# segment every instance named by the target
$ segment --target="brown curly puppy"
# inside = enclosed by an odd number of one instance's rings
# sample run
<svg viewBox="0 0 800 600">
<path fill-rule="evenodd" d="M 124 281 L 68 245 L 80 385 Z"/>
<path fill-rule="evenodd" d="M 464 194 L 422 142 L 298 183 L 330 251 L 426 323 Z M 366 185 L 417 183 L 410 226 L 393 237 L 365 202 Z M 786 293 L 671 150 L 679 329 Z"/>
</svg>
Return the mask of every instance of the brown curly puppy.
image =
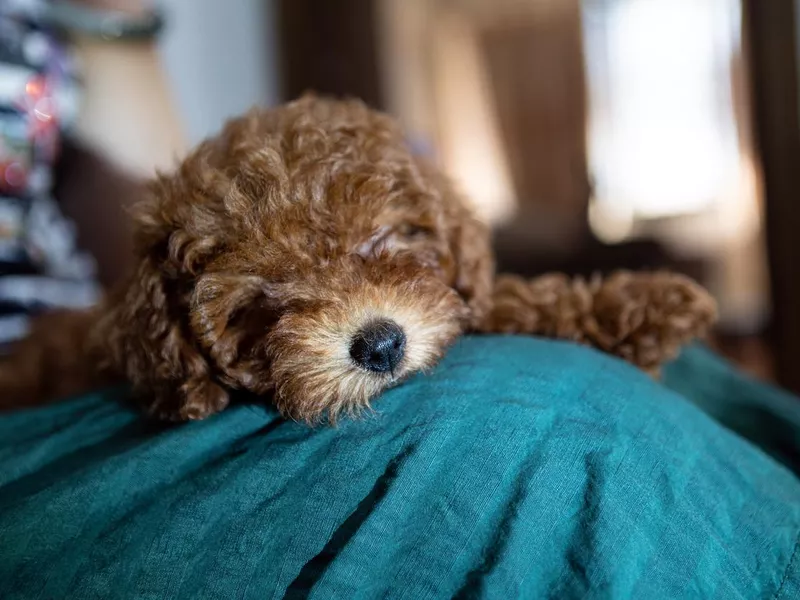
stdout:
<svg viewBox="0 0 800 600">
<path fill-rule="evenodd" d="M 532 333 L 590 343 L 653 372 L 685 342 L 707 330 L 715 315 L 714 303 L 703 289 L 683 277 L 665 274 L 622 274 L 589 283 L 556 275 L 527 282 L 510 276 L 495 280 L 489 233 L 445 178 L 410 153 L 395 122 L 358 102 L 305 98 L 274 110 L 256 110 L 227 124 L 221 134 L 194 149 L 174 174 L 158 176 L 134 216 L 138 269 L 93 312 L 48 315 L 0 369 L 0 393 L 6 406 L 64 396 L 117 378 L 130 381 L 148 413 L 172 420 L 201 419 L 226 407 L 232 389 L 271 397 L 285 416 L 309 422 L 359 411 L 386 387 L 435 364 L 450 343 L 466 331 Z"/>
</svg>

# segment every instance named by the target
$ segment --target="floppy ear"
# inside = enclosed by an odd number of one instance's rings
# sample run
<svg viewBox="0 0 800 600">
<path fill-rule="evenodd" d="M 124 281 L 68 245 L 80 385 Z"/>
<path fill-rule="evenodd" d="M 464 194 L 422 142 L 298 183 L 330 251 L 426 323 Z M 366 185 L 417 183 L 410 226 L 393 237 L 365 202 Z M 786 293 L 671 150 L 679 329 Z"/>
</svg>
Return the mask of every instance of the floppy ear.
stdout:
<svg viewBox="0 0 800 600">
<path fill-rule="evenodd" d="M 111 297 L 97 331 L 104 339 L 98 341 L 107 351 L 111 369 L 123 375 L 129 380 L 148 413 L 171 420 L 201 419 L 224 408 L 228 402 L 228 394 L 215 380 L 209 362 L 191 333 L 189 310 L 195 272 L 206 256 L 217 247 L 214 237 L 196 229 L 192 230 L 182 224 L 199 222 L 197 211 L 203 210 L 203 198 L 186 198 L 189 191 L 179 176 L 172 179 L 160 177 L 151 187 L 153 195 L 135 208 L 136 248 L 138 262 L 135 272 Z M 193 215 L 181 213 L 194 208 Z"/>
<path fill-rule="evenodd" d="M 224 408 L 230 399 L 225 386 L 251 388 L 245 359 L 261 350 L 247 334 L 256 319 L 268 318 L 268 311 L 243 311 L 262 292 L 253 282 L 213 280 L 206 271 L 210 261 L 224 254 L 222 250 L 238 236 L 221 225 L 234 221 L 232 214 L 246 219 L 250 200 L 270 191 L 277 194 L 284 175 L 274 153 L 262 152 L 261 138 L 254 133 L 260 115 L 254 112 L 229 122 L 219 136 L 200 144 L 181 164 L 174 174 L 157 176 L 150 186 L 150 195 L 133 210 L 135 251 L 138 262 L 136 271 L 111 299 L 101 330 L 112 369 L 129 378 L 150 413 L 174 420 L 200 419 Z M 237 353 L 246 350 L 243 361 Z M 257 385 L 266 385 L 262 376 Z"/>
<path fill-rule="evenodd" d="M 202 275 L 196 282 L 192 295 L 189 316 L 191 328 L 203 351 L 214 363 L 219 380 L 230 388 L 243 389 L 262 396 L 273 388 L 265 358 L 267 353 L 264 333 L 278 320 L 273 306 L 266 302 L 268 291 L 265 281 L 256 275 L 217 274 Z"/>
<path fill-rule="evenodd" d="M 179 282 L 167 279 L 156 261 L 148 257 L 140 263 L 136 273 L 113 302 L 99 329 L 107 337 L 103 344 L 108 350 L 113 370 L 122 374 L 132 383 L 138 399 L 149 414 L 165 419 L 179 421 L 203 418 L 224 408 L 228 402 L 228 393 L 213 380 L 208 362 L 188 335 L 187 323 L 178 315 L 185 314 L 182 305 L 185 300 L 178 290 Z"/>
</svg>

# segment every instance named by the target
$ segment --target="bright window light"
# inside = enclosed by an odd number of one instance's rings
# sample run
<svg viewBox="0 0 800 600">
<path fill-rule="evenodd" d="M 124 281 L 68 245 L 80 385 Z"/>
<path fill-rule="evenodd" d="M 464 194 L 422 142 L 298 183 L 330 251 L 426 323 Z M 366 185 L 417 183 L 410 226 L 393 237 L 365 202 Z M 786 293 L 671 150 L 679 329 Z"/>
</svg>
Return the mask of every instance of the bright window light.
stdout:
<svg viewBox="0 0 800 600">
<path fill-rule="evenodd" d="M 595 184 L 595 203 L 613 213 L 649 218 L 700 213 L 726 200 L 725 195 L 740 178 L 741 159 L 732 100 L 731 65 L 739 43 L 739 4 L 733 0 L 599 0 L 585 2 L 585 35 L 591 101 L 589 135 L 590 164 Z"/>
</svg>

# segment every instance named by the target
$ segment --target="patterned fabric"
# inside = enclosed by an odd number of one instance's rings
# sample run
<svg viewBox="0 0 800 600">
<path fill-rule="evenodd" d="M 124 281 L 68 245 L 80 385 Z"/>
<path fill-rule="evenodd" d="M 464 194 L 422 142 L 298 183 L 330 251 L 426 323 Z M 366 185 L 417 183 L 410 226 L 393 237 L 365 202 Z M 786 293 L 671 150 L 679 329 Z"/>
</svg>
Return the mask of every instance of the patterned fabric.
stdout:
<svg viewBox="0 0 800 600">
<path fill-rule="evenodd" d="M 47 4 L 39 0 L 4 0 L 0 5 L 0 346 L 25 334 L 30 315 L 57 307 L 84 307 L 97 301 L 99 290 L 94 278 L 95 266 L 91 258 L 77 251 L 75 226 L 64 218 L 56 201 L 51 196 L 53 166 L 58 157 L 60 137 L 73 121 L 77 110 L 78 87 L 74 62 L 54 35 L 37 24 Z"/>
</svg>

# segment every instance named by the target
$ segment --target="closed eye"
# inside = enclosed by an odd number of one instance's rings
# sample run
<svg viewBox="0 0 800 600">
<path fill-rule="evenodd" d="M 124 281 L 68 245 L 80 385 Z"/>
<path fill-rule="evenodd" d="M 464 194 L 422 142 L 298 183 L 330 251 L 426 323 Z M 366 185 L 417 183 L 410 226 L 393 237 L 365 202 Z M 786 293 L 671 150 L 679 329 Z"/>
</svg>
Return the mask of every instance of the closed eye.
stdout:
<svg viewBox="0 0 800 600">
<path fill-rule="evenodd" d="M 404 223 L 395 228 L 395 233 L 399 236 L 407 240 L 414 241 L 427 239 L 433 236 L 433 231 L 429 228 L 416 224 Z"/>
<path fill-rule="evenodd" d="M 382 227 L 369 238 L 354 248 L 354 253 L 364 258 L 374 256 L 384 251 L 392 252 L 409 248 L 413 245 L 433 239 L 435 235 L 433 229 L 420 225 L 409 223 L 403 223 L 393 227 Z"/>
</svg>

